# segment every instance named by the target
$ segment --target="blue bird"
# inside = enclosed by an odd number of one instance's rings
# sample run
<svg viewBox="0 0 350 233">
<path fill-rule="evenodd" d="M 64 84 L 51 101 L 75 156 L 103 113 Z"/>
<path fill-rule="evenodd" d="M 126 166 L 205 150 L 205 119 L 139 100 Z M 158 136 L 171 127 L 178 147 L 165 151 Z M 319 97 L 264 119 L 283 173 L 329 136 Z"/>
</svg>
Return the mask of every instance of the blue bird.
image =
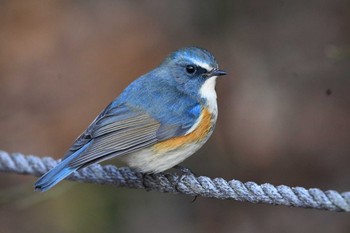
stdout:
<svg viewBox="0 0 350 233">
<path fill-rule="evenodd" d="M 108 105 L 76 140 L 58 165 L 39 178 L 35 185 L 35 190 L 46 191 L 75 171 L 92 164 L 116 157 L 126 162 L 129 166 L 146 173 L 158 173 L 174 167 L 197 151 L 208 140 L 214 129 L 218 115 L 215 86 L 217 77 L 227 73 L 218 69 L 218 65 L 213 55 L 205 49 L 194 47 L 188 47 L 173 52 L 156 68 L 132 82 L 120 95 Z"/>
</svg>

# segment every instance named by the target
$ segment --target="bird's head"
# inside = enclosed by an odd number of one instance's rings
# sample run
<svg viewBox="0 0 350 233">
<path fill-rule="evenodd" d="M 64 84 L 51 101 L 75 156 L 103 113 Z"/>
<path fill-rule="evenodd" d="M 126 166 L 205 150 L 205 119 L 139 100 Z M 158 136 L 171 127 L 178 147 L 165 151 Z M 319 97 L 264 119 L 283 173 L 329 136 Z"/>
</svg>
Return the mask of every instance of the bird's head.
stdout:
<svg viewBox="0 0 350 233">
<path fill-rule="evenodd" d="M 202 99 L 207 102 L 214 101 L 216 102 L 216 95 L 215 88 L 216 78 L 226 74 L 224 70 L 219 70 L 215 57 L 208 51 L 204 49 L 196 47 L 188 47 L 176 51 L 170 54 L 164 61 L 159 68 L 168 74 L 168 78 L 172 79 L 179 90 L 196 98 Z"/>
</svg>

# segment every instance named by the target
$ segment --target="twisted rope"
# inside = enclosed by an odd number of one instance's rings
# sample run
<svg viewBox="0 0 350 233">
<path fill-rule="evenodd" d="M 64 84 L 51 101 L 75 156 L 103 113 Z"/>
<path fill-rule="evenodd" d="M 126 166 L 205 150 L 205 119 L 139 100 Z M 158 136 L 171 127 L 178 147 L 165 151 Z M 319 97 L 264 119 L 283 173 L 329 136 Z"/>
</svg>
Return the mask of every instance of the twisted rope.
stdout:
<svg viewBox="0 0 350 233">
<path fill-rule="evenodd" d="M 319 189 L 315 188 L 306 189 L 302 187 L 289 187 L 284 185 L 274 186 L 268 183 L 259 185 L 253 182 L 243 182 L 236 180 L 227 181 L 222 178 L 216 178 L 212 179 L 204 176 L 195 177 L 194 175 L 183 175 L 159 173 L 159 174 L 146 175 L 135 171 L 127 167 L 118 168 L 112 165 L 103 166 L 96 164 L 80 170 L 70 175 L 67 179 L 76 181 L 100 184 L 107 184 L 119 187 L 153 190 L 170 193 L 181 193 L 193 196 L 199 196 L 223 199 L 230 199 L 255 203 L 262 203 L 274 205 L 282 205 L 295 207 L 319 209 L 343 212 L 350 212 L 350 192 L 346 192 L 340 193 L 333 190 L 323 191 Z M 40 176 L 55 166 L 59 162 L 49 157 L 40 158 L 32 155 L 26 156 L 19 153 L 14 153 L 10 154 L 4 151 L 0 151 L 0 171 L 12 173 Z"/>
</svg>

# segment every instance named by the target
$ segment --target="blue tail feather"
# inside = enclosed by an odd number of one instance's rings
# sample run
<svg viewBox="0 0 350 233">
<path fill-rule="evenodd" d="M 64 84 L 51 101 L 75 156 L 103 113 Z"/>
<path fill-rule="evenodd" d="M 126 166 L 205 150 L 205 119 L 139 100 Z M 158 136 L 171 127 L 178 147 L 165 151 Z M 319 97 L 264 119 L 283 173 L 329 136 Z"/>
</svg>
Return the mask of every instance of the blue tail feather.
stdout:
<svg viewBox="0 0 350 233">
<path fill-rule="evenodd" d="M 56 166 L 52 169 L 46 173 L 36 181 L 35 185 L 35 190 L 44 192 L 48 190 L 65 178 L 75 171 L 79 169 L 79 167 L 71 167 L 68 165 L 72 162 L 71 161 L 78 157 L 89 145 L 92 142 L 89 142 L 77 151 L 67 157 Z"/>
</svg>

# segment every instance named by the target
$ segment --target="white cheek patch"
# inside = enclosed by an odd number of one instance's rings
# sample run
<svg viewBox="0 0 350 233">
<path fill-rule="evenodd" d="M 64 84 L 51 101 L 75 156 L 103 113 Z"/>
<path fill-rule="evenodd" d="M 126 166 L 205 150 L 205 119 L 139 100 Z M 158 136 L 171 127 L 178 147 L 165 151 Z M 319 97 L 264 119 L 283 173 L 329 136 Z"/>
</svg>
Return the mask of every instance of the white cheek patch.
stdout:
<svg viewBox="0 0 350 233">
<path fill-rule="evenodd" d="M 210 113 L 217 113 L 217 95 L 215 89 L 217 75 L 212 77 L 208 78 L 203 84 L 199 91 L 201 97 L 207 100 L 208 109 Z"/>
</svg>

